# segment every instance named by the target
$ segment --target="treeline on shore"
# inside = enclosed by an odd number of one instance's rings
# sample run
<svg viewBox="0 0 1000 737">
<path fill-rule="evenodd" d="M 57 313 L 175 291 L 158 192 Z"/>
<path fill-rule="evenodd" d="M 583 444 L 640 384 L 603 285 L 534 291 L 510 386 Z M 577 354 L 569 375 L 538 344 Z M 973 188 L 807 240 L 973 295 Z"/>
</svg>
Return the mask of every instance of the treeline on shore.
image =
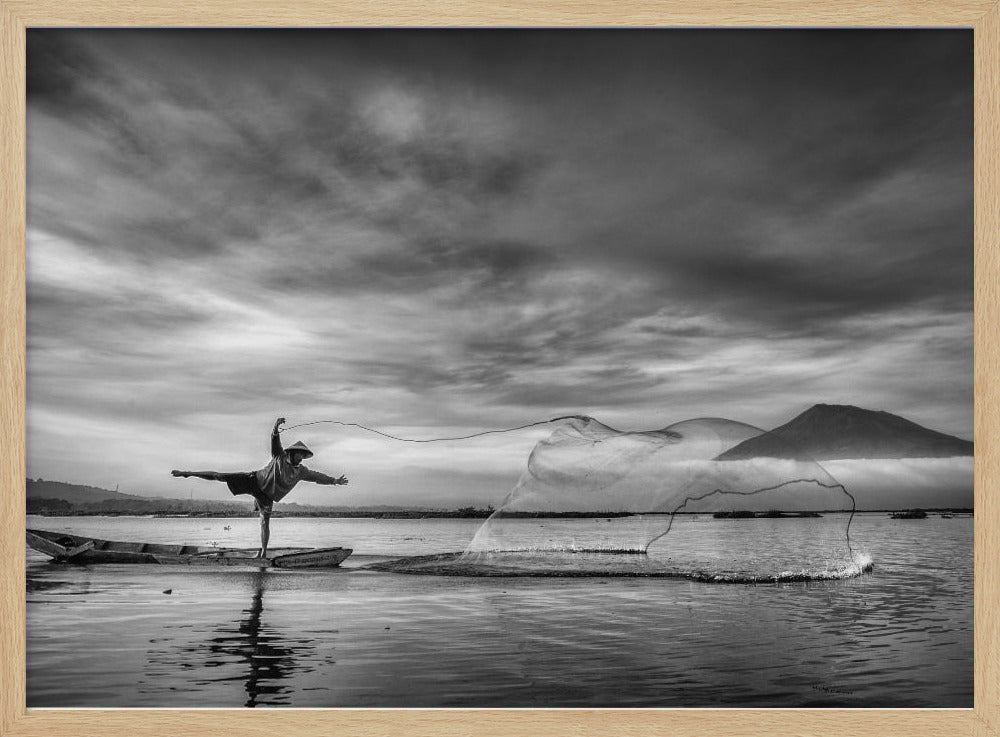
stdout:
<svg viewBox="0 0 1000 737">
<path fill-rule="evenodd" d="M 796 512 L 786 512 L 779 510 L 769 510 L 761 512 L 757 512 L 748 510 L 731 510 L 729 511 L 718 511 L 713 514 L 714 518 L 732 519 L 753 518 L 817 518 L 823 516 L 818 512 L 814 511 Z"/>
<path fill-rule="evenodd" d="M 787 512 L 777 510 L 757 511 L 743 510 L 730 510 L 712 513 L 715 519 L 747 519 L 770 518 L 816 518 L 824 516 L 819 511 Z M 929 512 L 949 516 L 956 514 L 973 514 L 974 510 L 970 508 L 934 508 L 930 509 L 888 510 L 857 510 L 863 512 L 888 512 L 895 519 L 923 519 L 927 517 Z M 845 512 L 850 510 L 832 510 L 827 513 Z"/>
<path fill-rule="evenodd" d="M 30 498 L 27 502 L 27 514 L 43 516 L 145 516 L 223 518 L 256 517 L 256 512 L 251 504 L 162 499 L 108 500 L 83 503 L 75 503 L 64 499 Z M 365 509 L 328 509 L 291 504 L 282 509 L 280 505 L 275 508 L 273 516 L 280 517 L 408 519 L 445 518 L 488 518 L 496 511 L 491 505 L 484 508 L 469 506 L 451 510 Z M 628 512 L 505 512 L 501 515 L 506 518 L 605 518 L 629 516 Z"/>
<path fill-rule="evenodd" d="M 79 503 L 57 498 L 33 498 L 27 500 L 27 514 L 42 516 L 146 516 L 224 518 L 256 517 L 256 512 L 251 504 L 155 498 L 116 499 Z M 469 506 L 451 510 L 386 508 L 363 509 L 313 507 L 294 504 L 276 506 L 273 516 L 280 517 L 408 519 L 457 518 L 489 518 L 496 510 L 490 505 L 484 508 Z M 631 512 L 615 511 L 580 512 L 504 511 L 499 516 L 506 518 L 563 518 L 570 519 L 593 518 L 615 518 L 631 516 Z M 713 513 L 713 517 L 730 519 L 753 518 L 786 518 L 819 517 L 820 512 L 802 512 L 730 510 Z M 862 510 L 869 512 L 879 511 L 916 517 L 925 512 L 938 513 L 972 514 L 972 508 L 936 508 L 901 512 L 894 510 Z M 680 512 L 680 514 L 698 514 L 691 512 Z"/>
</svg>

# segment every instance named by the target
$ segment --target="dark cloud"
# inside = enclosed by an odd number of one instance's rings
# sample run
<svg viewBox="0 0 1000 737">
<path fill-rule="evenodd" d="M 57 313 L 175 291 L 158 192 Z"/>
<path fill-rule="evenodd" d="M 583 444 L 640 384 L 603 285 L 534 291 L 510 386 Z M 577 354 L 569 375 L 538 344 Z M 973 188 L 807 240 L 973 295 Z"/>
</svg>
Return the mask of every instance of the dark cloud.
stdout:
<svg viewBox="0 0 1000 737">
<path fill-rule="evenodd" d="M 380 285 L 403 289 L 408 282 L 412 288 L 426 289 L 429 284 L 454 280 L 457 275 L 468 275 L 473 279 L 468 290 L 481 298 L 495 295 L 495 289 L 510 286 L 513 280 L 530 277 L 536 271 L 551 268 L 556 260 L 555 255 L 538 246 L 508 241 L 450 241 L 443 239 L 412 243 L 407 250 L 362 256 L 354 265 L 350 277 L 363 276 L 367 288 Z M 459 298 L 464 300 L 473 295 L 464 294 Z"/>
<path fill-rule="evenodd" d="M 79 99 L 78 94 L 86 79 L 97 71 L 97 67 L 89 54 L 64 34 L 60 39 L 51 34 L 27 33 L 26 50 L 26 91 L 33 104 L 50 103 L 60 105 L 66 110 Z"/>
<path fill-rule="evenodd" d="M 210 313 L 199 310 L 190 305 L 178 304 L 155 294 L 145 293 L 142 283 L 130 284 L 128 291 L 105 296 L 67 288 L 49 287 L 42 289 L 33 286 L 29 287 L 27 297 L 27 319 L 32 338 L 39 337 L 68 341 L 101 332 L 106 340 L 116 343 L 115 350 L 142 351 L 148 346 L 147 336 L 165 330 L 175 330 L 186 326 L 208 323 L 212 317 Z M 100 322 L 95 324 L 94 314 L 101 314 Z M 124 341 L 115 338 L 123 335 L 127 336 Z"/>
</svg>

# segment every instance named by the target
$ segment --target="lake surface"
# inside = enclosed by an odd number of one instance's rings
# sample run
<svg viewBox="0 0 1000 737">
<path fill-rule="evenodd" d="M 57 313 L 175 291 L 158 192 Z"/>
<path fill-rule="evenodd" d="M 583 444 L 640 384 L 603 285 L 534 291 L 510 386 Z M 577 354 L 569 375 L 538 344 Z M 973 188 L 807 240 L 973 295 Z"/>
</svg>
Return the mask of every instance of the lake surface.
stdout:
<svg viewBox="0 0 1000 737">
<path fill-rule="evenodd" d="M 873 560 L 873 572 L 842 579 L 760 584 L 708 583 L 676 577 L 418 575 L 365 568 L 403 556 L 425 556 L 463 550 L 481 526 L 482 520 L 274 519 L 271 546 L 345 545 L 356 550 L 340 570 L 312 571 L 193 568 L 178 566 L 64 566 L 29 550 L 27 576 L 27 701 L 29 707 L 853 707 L 972 707 L 973 691 L 973 518 L 892 520 L 884 513 L 856 514 L 851 527 L 852 547 Z M 783 558 L 842 528 L 845 520 L 834 515 L 822 519 L 744 520 L 678 517 L 677 528 L 650 550 L 651 559 L 700 567 L 729 567 L 744 538 L 781 540 Z M 259 541 L 256 519 L 28 518 L 28 526 L 112 539 L 250 547 Z M 586 539 L 594 520 L 564 521 Z"/>
</svg>

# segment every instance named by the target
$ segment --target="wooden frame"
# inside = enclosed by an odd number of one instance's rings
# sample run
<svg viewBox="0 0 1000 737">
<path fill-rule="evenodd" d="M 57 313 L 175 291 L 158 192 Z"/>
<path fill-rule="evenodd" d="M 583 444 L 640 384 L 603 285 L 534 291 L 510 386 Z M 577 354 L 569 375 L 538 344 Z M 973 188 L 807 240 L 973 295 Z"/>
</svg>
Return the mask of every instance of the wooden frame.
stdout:
<svg viewBox="0 0 1000 737">
<path fill-rule="evenodd" d="M 1000 355 L 994 342 L 1000 315 L 1000 0 L 883 1 L 849 0 L 794 0 L 768 5 L 720 0 L 550 0 L 506 4 L 453 0 L 410 0 L 374 5 L 364 0 L 329 3 L 318 0 L 198 0 L 101 3 L 84 0 L 0 0 L 0 304 L 0 464 L 2 528 L 0 532 L 0 644 L 3 660 L 0 688 L 0 735 L 239 735 L 245 737 L 294 731 L 301 735 L 403 734 L 417 736 L 540 734 L 699 735 L 1000 735 L 1000 541 L 1000 499 L 997 494 Z M 975 438 L 977 445 L 975 472 L 975 708 L 948 710 L 426 710 L 333 710 L 272 712 L 215 710 L 26 710 L 25 575 L 25 29 L 36 26 L 279 26 L 792 26 L 973 27 L 975 51 Z"/>
</svg>

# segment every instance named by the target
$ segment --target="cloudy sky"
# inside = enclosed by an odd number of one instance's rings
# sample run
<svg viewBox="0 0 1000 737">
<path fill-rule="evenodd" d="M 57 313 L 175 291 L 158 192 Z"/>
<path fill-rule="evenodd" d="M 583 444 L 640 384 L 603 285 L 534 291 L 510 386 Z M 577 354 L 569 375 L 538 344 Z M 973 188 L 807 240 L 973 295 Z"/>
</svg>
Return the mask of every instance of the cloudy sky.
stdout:
<svg viewBox="0 0 1000 737">
<path fill-rule="evenodd" d="M 971 439 L 973 406 L 972 36 L 970 31 L 28 31 L 28 475 L 157 495 L 227 498 L 224 485 L 171 479 L 170 468 L 251 469 L 266 463 L 269 425 L 338 418 L 421 439 L 519 425 L 565 414 L 588 414 L 622 429 L 654 429 L 691 417 L 720 416 L 772 428 L 819 401 L 891 411 L 940 431 Z M 541 431 L 442 445 L 405 445 L 328 424 L 290 432 L 318 451 L 311 467 L 351 477 L 351 487 L 300 487 L 289 501 L 441 504 L 488 500 L 508 490 Z"/>
</svg>

